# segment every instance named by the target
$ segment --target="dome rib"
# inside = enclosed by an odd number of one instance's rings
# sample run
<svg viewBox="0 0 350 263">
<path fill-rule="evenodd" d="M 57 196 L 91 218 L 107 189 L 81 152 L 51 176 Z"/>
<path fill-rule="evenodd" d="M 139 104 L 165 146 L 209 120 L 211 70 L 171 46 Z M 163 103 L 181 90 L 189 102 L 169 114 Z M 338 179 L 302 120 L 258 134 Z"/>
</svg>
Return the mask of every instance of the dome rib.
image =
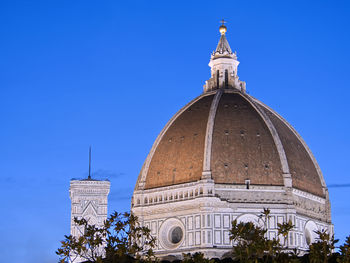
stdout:
<svg viewBox="0 0 350 263">
<path fill-rule="evenodd" d="M 275 127 L 269 117 L 261 110 L 259 106 L 255 104 L 253 99 L 250 96 L 241 94 L 243 95 L 242 96 L 246 98 L 248 102 L 250 102 L 252 106 L 253 106 L 263 119 L 265 123 L 269 129 L 274 141 L 276 147 L 278 151 L 281 163 L 282 169 L 283 174 L 290 174 L 289 166 L 287 160 L 286 154 L 283 147 L 281 140 Z"/>
<path fill-rule="evenodd" d="M 325 197 L 326 195 L 327 199 L 328 192 L 326 184 L 321 170 L 315 158 L 310 149 L 307 145 L 303 139 L 298 133 L 285 119 L 272 109 L 271 108 L 260 101 L 254 98 L 254 101 L 258 104 L 273 116 L 283 123 L 293 134 L 301 144 L 312 162 L 313 166 L 313 168 L 315 168 L 319 181 L 320 179 L 320 184 L 322 187 L 322 194 L 318 191 L 312 191 L 314 195 L 315 194 L 319 196 Z M 310 191 L 312 189 L 301 187 L 294 182 L 293 183 L 293 187 L 306 191 Z M 292 173 L 292 177 L 293 179 L 293 175 Z"/>
<path fill-rule="evenodd" d="M 211 105 L 207 125 L 205 141 L 204 153 L 203 170 L 203 179 L 205 178 L 207 179 L 211 179 L 211 158 L 212 144 L 213 132 L 215 120 L 215 118 L 217 110 L 222 93 L 223 93 L 221 89 L 215 94 L 215 96 Z"/>
<path fill-rule="evenodd" d="M 160 142 L 161 142 L 164 136 L 168 130 L 179 117 L 187 110 L 197 102 L 206 97 L 213 96 L 214 92 L 209 92 L 201 95 L 197 97 L 187 104 L 181 109 L 170 119 L 157 137 L 143 165 L 139 175 L 137 181 L 135 188 L 135 190 L 144 190 L 146 187 L 146 181 L 150 166 L 151 162 Z"/>
<path fill-rule="evenodd" d="M 222 96 L 217 111 L 213 136 L 213 144 L 211 163 L 212 176 L 215 183 L 244 184 L 246 179 L 252 179 L 251 184 L 270 185 L 285 185 L 285 177 L 290 177 L 288 166 L 285 154 L 282 147 L 277 133 L 268 117 L 261 112 L 250 98 L 249 96 L 237 91 L 229 90 L 225 90 L 225 95 Z M 271 167 L 266 169 L 266 165 Z"/>
<path fill-rule="evenodd" d="M 214 126 L 215 119 L 217 110 L 220 100 L 222 97 L 223 90 L 221 88 L 216 94 L 212 103 L 209 115 L 206 134 L 205 148 L 204 153 L 203 172 L 207 177 L 211 176 L 211 160 L 212 142 Z M 241 93 L 237 93 L 247 100 L 250 104 L 259 114 L 268 128 L 273 139 L 278 152 L 281 164 L 283 174 L 290 178 L 289 166 L 288 165 L 287 158 L 277 131 L 269 118 L 259 107 L 250 96 Z"/>
</svg>

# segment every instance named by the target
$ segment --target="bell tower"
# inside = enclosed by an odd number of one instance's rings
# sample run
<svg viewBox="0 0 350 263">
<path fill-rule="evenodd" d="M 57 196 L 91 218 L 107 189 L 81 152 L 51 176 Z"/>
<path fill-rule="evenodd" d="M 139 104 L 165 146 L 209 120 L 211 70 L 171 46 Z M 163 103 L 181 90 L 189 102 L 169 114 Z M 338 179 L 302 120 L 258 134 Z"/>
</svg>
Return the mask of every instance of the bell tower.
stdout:
<svg viewBox="0 0 350 263">
<path fill-rule="evenodd" d="M 70 185 L 71 213 L 71 235 L 77 237 L 81 235 L 83 230 L 78 227 L 74 222 L 74 217 L 79 219 L 84 218 L 88 221 L 90 225 L 102 226 L 104 222 L 107 218 L 107 209 L 108 195 L 110 191 L 110 182 L 107 180 L 100 180 L 92 179 L 91 174 L 91 148 L 90 146 L 89 155 L 89 173 L 88 178 L 80 180 L 74 179 L 71 180 Z"/>
<path fill-rule="evenodd" d="M 104 222 L 107 218 L 107 208 L 108 196 L 110 189 L 110 182 L 106 180 L 99 180 L 89 179 L 77 180 L 73 179 L 70 183 L 71 214 L 71 235 L 77 237 L 81 235 L 82 231 L 74 222 L 74 217 L 79 219 L 84 218 L 88 221 L 90 225 L 102 226 Z"/>
</svg>

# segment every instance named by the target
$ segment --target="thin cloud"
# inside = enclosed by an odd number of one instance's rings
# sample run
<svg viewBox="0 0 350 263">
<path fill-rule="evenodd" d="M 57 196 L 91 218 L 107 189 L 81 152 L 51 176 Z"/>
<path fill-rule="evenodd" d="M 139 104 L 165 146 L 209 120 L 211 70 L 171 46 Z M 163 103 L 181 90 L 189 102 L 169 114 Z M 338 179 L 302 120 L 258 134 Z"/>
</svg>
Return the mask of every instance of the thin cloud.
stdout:
<svg viewBox="0 0 350 263">
<path fill-rule="evenodd" d="M 94 179 L 104 180 L 107 179 L 111 179 L 120 178 L 120 177 L 125 175 L 125 173 L 121 172 L 110 171 L 110 170 L 99 169 L 95 171 L 94 170 L 91 174 L 91 177 Z M 88 174 L 89 173 L 84 173 L 84 178 L 87 178 Z"/>
<path fill-rule="evenodd" d="M 329 183 L 328 188 L 345 188 L 350 187 L 350 183 L 346 183 L 348 184 L 330 184 Z"/>
<path fill-rule="evenodd" d="M 0 182 L 7 183 L 14 183 L 15 182 L 15 178 L 13 177 L 3 177 L 5 178 L 0 178 Z"/>
<path fill-rule="evenodd" d="M 132 191 L 133 192 L 131 188 L 120 188 L 122 189 L 117 189 L 111 192 L 108 197 L 110 201 L 116 201 L 131 200 L 132 195 Z"/>
<path fill-rule="evenodd" d="M 110 197 L 109 195 L 109 200 L 112 201 L 120 201 L 131 200 L 132 196 L 131 198 L 131 195 L 125 196 L 127 195 L 123 196 L 125 195 L 111 195 Z"/>
</svg>

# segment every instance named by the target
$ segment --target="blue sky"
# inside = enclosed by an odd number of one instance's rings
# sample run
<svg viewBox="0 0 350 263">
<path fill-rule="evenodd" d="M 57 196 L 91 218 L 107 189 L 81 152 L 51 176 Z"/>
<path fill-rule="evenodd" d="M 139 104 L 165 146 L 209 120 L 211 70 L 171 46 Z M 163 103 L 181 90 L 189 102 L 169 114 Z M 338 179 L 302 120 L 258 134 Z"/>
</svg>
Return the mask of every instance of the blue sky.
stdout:
<svg viewBox="0 0 350 263">
<path fill-rule="evenodd" d="M 232 49 L 237 51 L 240 64 L 238 71 L 241 80 L 246 81 L 249 93 L 271 107 L 287 119 L 305 139 L 318 161 L 328 185 L 349 184 L 349 115 L 350 5 L 348 1 L 64 1 L 31 1 L 1 0 L 0 5 L 0 168 L 1 199 L 3 204 L 0 220 L 3 236 L 0 241 L 3 262 L 58 262 L 54 252 L 65 234 L 69 233 L 70 208 L 69 185 L 70 178 L 82 178 L 87 175 L 89 144 L 93 149 L 93 171 L 95 178 L 109 178 L 112 186 L 109 202 L 109 212 L 129 210 L 132 191 L 143 162 L 160 130 L 176 111 L 202 92 L 202 86 L 211 74 L 208 65 L 211 51 L 216 47 L 219 38 L 218 25 L 222 18 L 228 21 L 227 37 Z M 342 240 L 349 234 L 350 206 L 348 200 L 350 187 L 329 187 L 336 237 Z"/>
</svg>

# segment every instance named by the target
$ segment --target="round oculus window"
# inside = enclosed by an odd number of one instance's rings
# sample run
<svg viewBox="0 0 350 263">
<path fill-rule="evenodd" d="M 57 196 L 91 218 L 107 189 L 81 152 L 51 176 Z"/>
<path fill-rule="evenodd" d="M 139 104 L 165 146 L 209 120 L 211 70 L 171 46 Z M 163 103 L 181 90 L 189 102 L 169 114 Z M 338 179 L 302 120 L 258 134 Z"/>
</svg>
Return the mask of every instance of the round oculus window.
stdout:
<svg viewBox="0 0 350 263">
<path fill-rule="evenodd" d="M 183 232 L 181 228 L 182 227 L 176 226 L 178 227 L 173 228 L 170 233 L 170 239 L 171 243 L 176 244 L 177 244 L 181 241 L 183 236 Z"/>
<path fill-rule="evenodd" d="M 168 249 L 175 249 L 179 247 L 182 243 L 185 238 L 185 229 L 183 225 L 182 221 L 176 218 L 169 218 L 163 222 L 159 230 L 159 238 L 160 244 L 163 248 Z"/>
<path fill-rule="evenodd" d="M 307 245 L 310 245 L 311 243 L 311 235 L 309 230 L 307 228 L 305 231 L 305 237 Z"/>
</svg>

